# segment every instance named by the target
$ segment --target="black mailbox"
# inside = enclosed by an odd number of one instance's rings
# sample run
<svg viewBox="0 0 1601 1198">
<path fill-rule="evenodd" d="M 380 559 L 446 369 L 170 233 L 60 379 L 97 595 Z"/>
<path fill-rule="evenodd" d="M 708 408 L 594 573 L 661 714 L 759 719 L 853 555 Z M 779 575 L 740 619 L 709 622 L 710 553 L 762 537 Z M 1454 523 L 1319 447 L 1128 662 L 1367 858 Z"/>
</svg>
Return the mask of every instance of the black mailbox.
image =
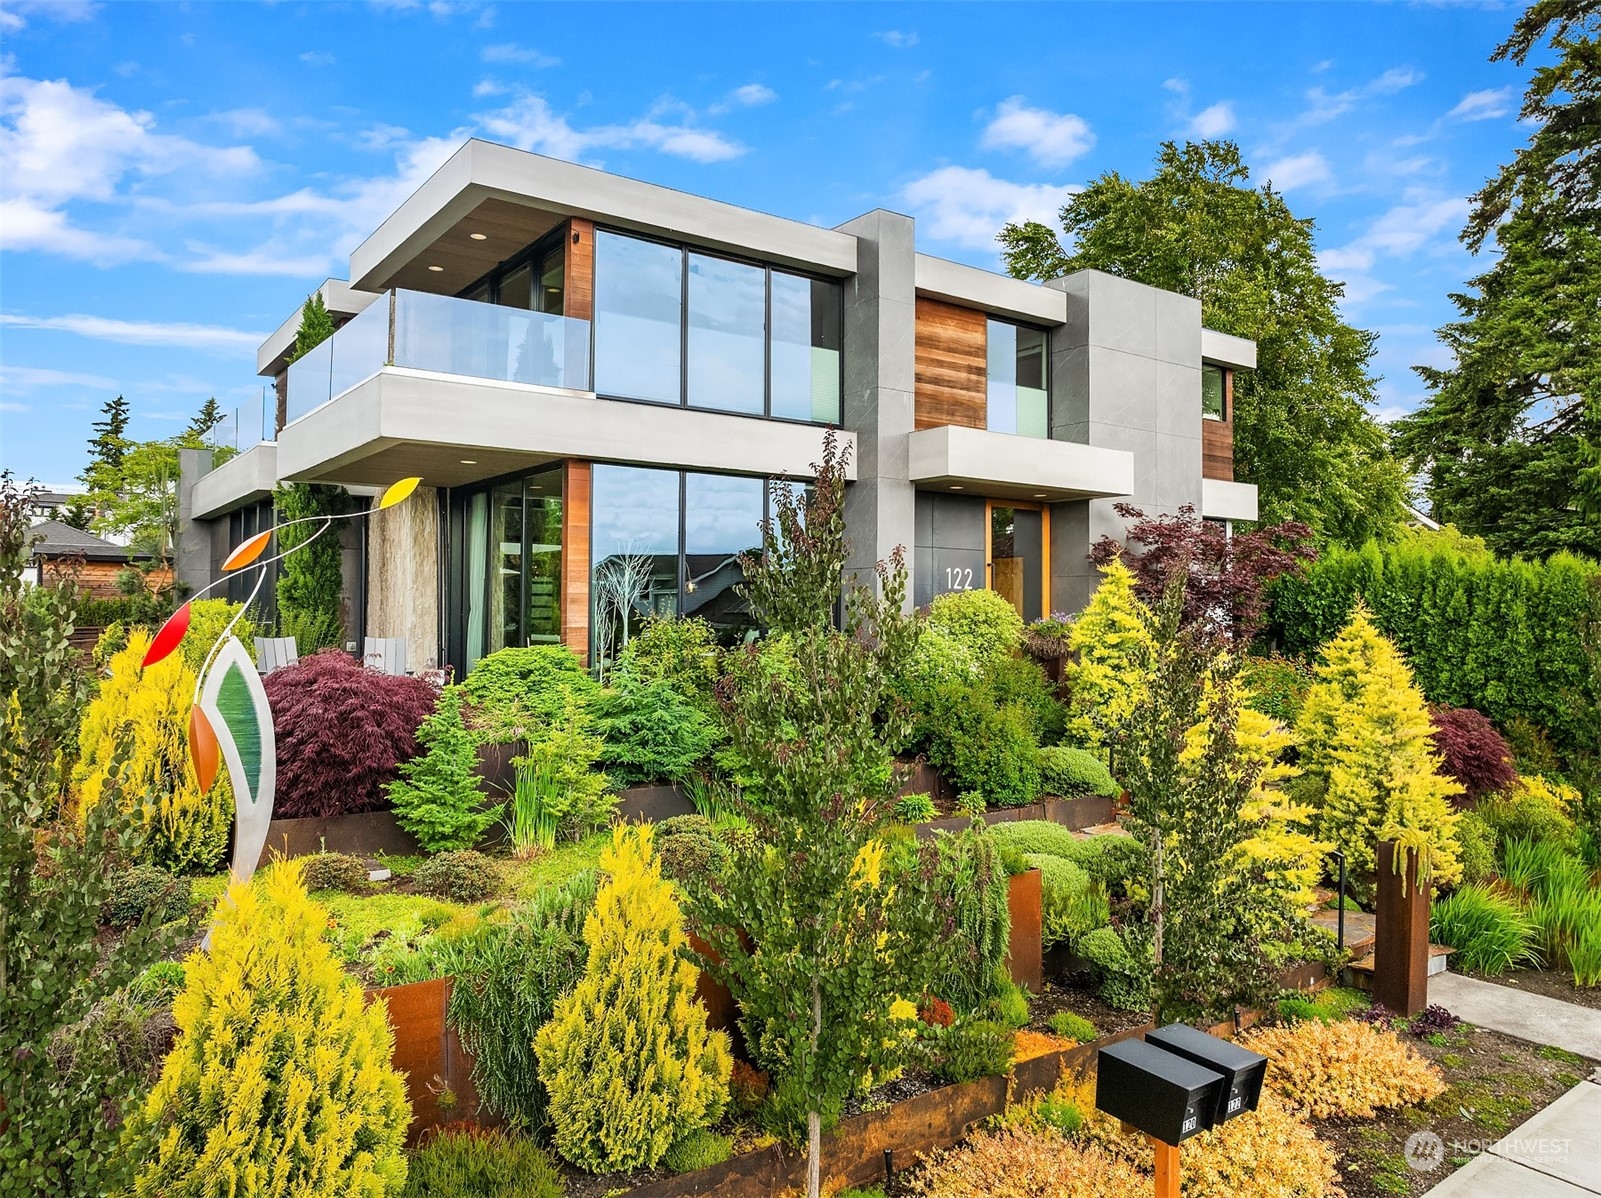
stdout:
<svg viewBox="0 0 1601 1198">
<path fill-rule="evenodd" d="M 1096 1107 L 1167 1144 L 1175 1145 L 1214 1124 L 1225 1082 L 1224 1074 L 1154 1045 L 1133 1038 L 1101 1048 L 1097 1061 Z"/>
<path fill-rule="evenodd" d="M 1220 1123 L 1258 1108 L 1268 1058 L 1183 1024 L 1173 1024 L 1148 1033 L 1147 1042 L 1184 1057 L 1199 1065 L 1223 1073 L 1225 1081 L 1214 1122 Z"/>
</svg>

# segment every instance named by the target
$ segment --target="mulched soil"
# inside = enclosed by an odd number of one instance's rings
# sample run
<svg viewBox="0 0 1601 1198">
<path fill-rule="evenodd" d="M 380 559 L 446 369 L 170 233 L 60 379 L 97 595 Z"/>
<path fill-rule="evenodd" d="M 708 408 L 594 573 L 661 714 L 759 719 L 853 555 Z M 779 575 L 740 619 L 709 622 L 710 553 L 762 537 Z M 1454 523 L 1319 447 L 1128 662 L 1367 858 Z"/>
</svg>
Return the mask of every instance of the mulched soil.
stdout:
<svg viewBox="0 0 1601 1198">
<path fill-rule="evenodd" d="M 1553 970 L 1515 970 L 1499 976 L 1491 976 L 1463 971 L 1467 976 L 1553 998 L 1589 1008 L 1601 1010 L 1601 987 L 1582 988 L 1575 985 L 1572 972 Z"/>
<path fill-rule="evenodd" d="M 1450 1088 L 1427 1105 L 1380 1112 L 1374 1119 L 1325 1119 L 1312 1121 L 1319 1136 L 1336 1148 L 1347 1198 L 1372 1198 L 1422 1195 L 1474 1156 L 1472 1145 L 1492 1143 L 1556 1099 L 1589 1074 L 1596 1062 L 1464 1024 L 1445 1036 L 1446 1043 L 1437 1045 L 1407 1037 L 1419 1052 L 1439 1066 Z M 1446 1143 L 1446 1162 L 1427 1172 L 1409 1167 L 1403 1152 L 1407 1138 L 1419 1131 L 1431 1131 Z"/>
<path fill-rule="evenodd" d="M 1059 974 L 1051 981 L 1045 983 L 1042 993 L 1034 997 L 1030 1004 L 1031 1020 L 1030 1029 L 1049 1032 L 1048 1022 L 1051 1016 L 1060 1011 L 1069 1011 L 1090 1021 L 1102 1036 L 1150 1023 L 1149 1013 L 1132 1012 L 1110 1007 L 1095 994 L 1093 978 L 1087 971 L 1079 973 Z"/>
</svg>

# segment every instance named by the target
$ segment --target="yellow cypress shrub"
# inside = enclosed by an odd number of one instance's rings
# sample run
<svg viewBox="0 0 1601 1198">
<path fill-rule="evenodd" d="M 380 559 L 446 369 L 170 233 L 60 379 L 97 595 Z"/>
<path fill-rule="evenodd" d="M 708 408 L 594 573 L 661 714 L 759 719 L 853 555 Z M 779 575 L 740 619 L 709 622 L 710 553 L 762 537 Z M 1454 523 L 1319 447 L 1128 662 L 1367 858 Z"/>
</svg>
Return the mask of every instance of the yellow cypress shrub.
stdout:
<svg viewBox="0 0 1601 1198">
<path fill-rule="evenodd" d="M 1066 673 L 1070 695 L 1067 731 L 1070 738 L 1087 744 L 1104 745 L 1107 732 L 1129 718 L 1147 687 L 1142 669 L 1136 665 L 1136 658 L 1150 648 L 1150 635 L 1145 623 L 1146 608 L 1134 592 L 1134 576 L 1120 560 L 1115 559 L 1101 568 L 1103 578 L 1088 604 L 1071 627 L 1068 644 L 1076 657 Z"/>
<path fill-rule="evenodd" d="M 1432 746 L 1432 726 L 1423 696 L 1399 651 L 1377 628 L 1361 604 L 1343 630 L 1325 646 L 1297 724 L 1303 769 L 1327 785 L 1315 825 L 1318 836 L 1344 850 L 1353 872 L 1360 876 L 1375 869 L 1375 844 L 1382 839 L 1418 840 L 1428 846 L 1428 868 L 1436 885 L 1457 881 L 1461 875 L 1455 827 L 1459 817 L 1447 800 L 1462 789 L 1441 770 L 1441 759 Z"/>
<path fill-rule="evenodd" d="M 1389 1030 L 1354 1020 L 1329 1022 L 1310 1020 L 1293 1025 L 1252 1030 L 1241 1037 L 1240 1044 L 1271 1059 L 1265 1083 L 1280 1095 L 1291 1108 L 1316 1118 L 1333 1116 L 1370 1117 L 1379 1109 L 1416 1104 L 1435 1098 L 1447 1089 L 1437 1069 Z"/>
<path fill-rule="evenodd" d="M 135 1198 L 381 1198 L 399 1191 L 407 1176 L 403 1143 L 411 1116 L 401 1076 L 391 1066 L 393 1038 L 383 1000 L 365 1006 L 362 987 L 340 968 L 324 938 L 327 913 L 306 896 L 298 862 L 278 862 L 259 874 L 254 885 L 234 885 L 219 903 L 210 952 L 196 951 L 186 962 L 184 988 L 173 1005 L 179 1035 L 153 1091 L 128 1124 L 124 1143 L 136 1171 Z"/>
<path fill-rule="evenodd" d="M 540 1077 L 548 1092 L 555 1147 L 568 1161 L 594 1172 L 654 1167 L 677 1139 L 718 1119 L 725 1105 L 732 1062 L 727 1035 L 707 1030 L 705 1008 L 695 999 L 696 969 L 678 953 L 686 944 L 679 905 L 652 852 L 651 827 L 617 827 L 598 864 L 607 877 L 583 930 L 589 953 L 585 974 L 573 991 L 557 1002 L 554 1014 L 534 1038 Z"/>
<path fill-rule="evenodd" d="M 153 863 L 177 872 L 208 872 L 222 860 L 227 848 L 233 813 L 233 797 L 224 770 L 208 793 L 201 792 L 188 754 L 188 724 L 196 677 L 184 654 L 173 653 L 147 670 L 139 668 L 151 640 L 149 631 L 137 627 L 107 663 L 109 673 L 85 712 L 79 734 L 79 757 L 71 777 L 79 811 L 92 809 L 107 783 L 122 732 L 129 740 L 129 755 L 123 763 L 122 795 L 131 812 L 137 810 L 149 825 L 148 855 Z"/>
</svg>

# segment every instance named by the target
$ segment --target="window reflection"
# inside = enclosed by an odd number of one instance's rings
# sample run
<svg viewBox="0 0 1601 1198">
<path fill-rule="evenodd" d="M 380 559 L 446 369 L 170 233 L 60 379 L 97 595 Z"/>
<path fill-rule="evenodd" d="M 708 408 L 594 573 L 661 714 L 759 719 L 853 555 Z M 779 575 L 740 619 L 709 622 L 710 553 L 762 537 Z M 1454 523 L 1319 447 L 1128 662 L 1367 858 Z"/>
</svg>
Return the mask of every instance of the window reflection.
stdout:
<svg viewBox="0 0 1601 1198">
<path fill-rule="evenodd" d="M 1202 413 L 1204 417 L 1221 420 L 1226 419 L 1226 392 L 1224 372 L 1221 367 L 1211 364 L 1202 364 Z"/>
<path fill-rule="evenodd" d="M 763 517 L 763 483 L 762 479 L 691 473 L 685 475 L 685 572 L 683 615 L 700 616 L 713 625 L 723 643 L 736 643 L 755 629 L 747 604 L 733 590 L 745 578 L 737 557 L 760 550 L 760 524 Z"/>
<path fill-rule="evenodd" d="M 634 467 L 595 466 L 592 477 L 592 631 L 595 663 L 604 671 L 651 616 L 673 617 L 677 612 L 679 561 L 679 472 Z"/>
<path fill-rule="evenodd" d="M 837 284 L 790 275 L 775 270 L 771 272 L 772 342 L 771 389 L 771 415 L 791 419 L 836 423 L 840 420 L 841 293 Z"/>
<path fill-rule="evenodd" d="M 1037 438 L 1049 437 L 1049 421 L 1046 350 L 1048 341 L 1043 331 L 990 319 L 987 328 L 987 429 Z"/>
<path fill-rule="evenodd" d="M 688 401 L 689 405 L 762 415 L 764 404 L 764 273 L 761 268 L 691 253 L 688 258 Z"/>
<path fill-rule="evenodd" d="M 612 396 L 672 403 L 680 403 L 680 342 L 682 307 L 682 252 L 677 248 L 600 231 L 596 236 L 594 321 L 596 393 Z"/>
</svg>

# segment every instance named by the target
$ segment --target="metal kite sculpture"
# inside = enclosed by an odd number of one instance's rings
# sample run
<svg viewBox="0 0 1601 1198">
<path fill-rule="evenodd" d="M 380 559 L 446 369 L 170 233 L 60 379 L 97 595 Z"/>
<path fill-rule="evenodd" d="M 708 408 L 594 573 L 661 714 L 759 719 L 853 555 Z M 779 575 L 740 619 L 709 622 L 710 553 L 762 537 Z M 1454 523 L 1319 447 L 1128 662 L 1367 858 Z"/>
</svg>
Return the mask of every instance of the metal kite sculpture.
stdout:
<svg viewBox="0 0 1601 1198">
<path fill-rule="evenodd" d="M 255 564 L 258 574 L 250 595 L 211 647 L 198 674 L 189 721 L 189 751 L 202 794 L 214 784 L 220 764 L 226 764 L 234 795 L 235 825 L 231 879 L 235 884 L 249 881 L 264 849 L 274 804 L 276 776 L 276 744 L 273 719 L 260 674 L 232 629 L 257 597 L 269 572 L 267 568 L 309 545 L 340 520 L 359 518 L 395 507 L 410 496 L 422 479 L 410 476 L 388 487 L 374 508 L 341 515 L 320 515 L 301 518 L 262 532 L 239 544 L 221 564 L 224 577 L 204 588 L 173 613 L 158 632 L 141 664 L 145 669 L 177 650 L 189 628 L 192 603 L 239 571 Z M 297 546 L 258 562 L 274 535 L 289 527 L 322 520 L 322 527 Z"/>
</svg>

